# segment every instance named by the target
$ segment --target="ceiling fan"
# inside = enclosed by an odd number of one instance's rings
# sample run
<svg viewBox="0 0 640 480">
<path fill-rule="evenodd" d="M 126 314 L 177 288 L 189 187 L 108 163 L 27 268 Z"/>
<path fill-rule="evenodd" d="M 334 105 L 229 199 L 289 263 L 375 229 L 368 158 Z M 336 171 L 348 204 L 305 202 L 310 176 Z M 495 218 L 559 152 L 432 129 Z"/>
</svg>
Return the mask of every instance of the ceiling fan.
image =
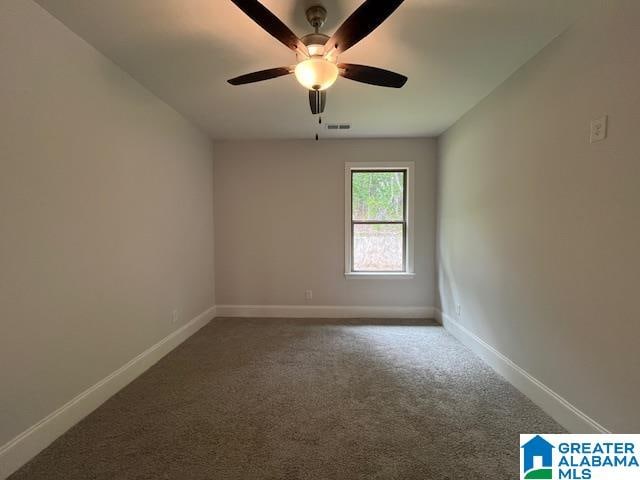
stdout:
<svg viewBox="0 0 640 480">
<path fill-rule="evenodd" d="M 404 0 L 366 0 L 338 29 L 331 37 L 319 32 L 327 17 L 327 10 L 319 5 L 311 7 L 306 11 L 306 18 L 315 31 L 299 38 L 280 20 L 276 16 L 257 0 L 230 0 L 265 30 L 282 43 L 296 53 L 297 65 L 274 68 L 251 73 L 228 80 L 231 85 L 240 85 L 262 81 L 287 75 L 294 74 L 299 83 L 309 90 L 309 103 L 313 114 L 323 113 L 326 103 L 326 90 L 333 85 L 339 76 L 352 80 L 373 85 L 396 88 L 402 88 L 407 80 L 406 76 L 376 67 L 345 63 L 338 63 L 338 56 L 353 46 L 368 35 L 382 23 L 402 4 Z"/>
</svg>

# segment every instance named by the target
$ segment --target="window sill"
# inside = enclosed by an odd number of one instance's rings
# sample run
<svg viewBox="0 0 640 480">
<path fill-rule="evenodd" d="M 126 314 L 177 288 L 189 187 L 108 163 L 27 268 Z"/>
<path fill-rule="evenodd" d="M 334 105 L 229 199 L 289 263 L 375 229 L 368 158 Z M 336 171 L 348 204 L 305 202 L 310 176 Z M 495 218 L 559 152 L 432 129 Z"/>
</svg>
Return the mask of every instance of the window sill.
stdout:
<svg viewBox="0 0 640 480">
<path fill-rule="evenodd" d="M 400 279 L 409 280 L 415 278 L 415 273 L 400 272 L 398 273 L 380 272 L 382 273 L 368 272 L 349 272 L 345 273 L 345 279 L 378 279 L 382 280 L 395 279 Z"/>
</svg>

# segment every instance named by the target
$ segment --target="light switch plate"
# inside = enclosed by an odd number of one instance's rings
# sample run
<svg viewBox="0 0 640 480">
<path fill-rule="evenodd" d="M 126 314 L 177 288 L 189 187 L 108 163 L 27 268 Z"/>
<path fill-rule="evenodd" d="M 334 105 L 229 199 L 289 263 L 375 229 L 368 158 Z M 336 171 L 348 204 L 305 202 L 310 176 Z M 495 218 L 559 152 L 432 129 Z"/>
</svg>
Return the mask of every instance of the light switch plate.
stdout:
<svg viewBox="0 0 640 480">
<path fill-rule="evenodd" d="M 609 117 L 605 115 L 597 119 L 591 120 L 590 143 L 598 142 L 606 139 L 607 135 L 608 118 Z"/>
</svg>

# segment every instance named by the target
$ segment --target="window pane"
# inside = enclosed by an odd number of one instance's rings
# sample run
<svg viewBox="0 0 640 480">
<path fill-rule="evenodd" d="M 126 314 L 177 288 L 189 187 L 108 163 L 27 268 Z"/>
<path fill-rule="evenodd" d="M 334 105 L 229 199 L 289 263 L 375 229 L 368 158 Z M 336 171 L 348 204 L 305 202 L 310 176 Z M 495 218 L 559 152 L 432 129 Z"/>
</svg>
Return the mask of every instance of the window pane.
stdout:
<svg viewBox="0 0 640 480">
<path fill-rule="evenodd" d="M 361 172 L 353 171 L 352 176 L 352 219 L 363 221 L 402 221 L 404 217 L 404 172 Z"/>
<path fill-rule="evenodd" d="M 353 243 L 353 271 L 403 271 L 403 224 L 354 224 Z"/>
</svg>

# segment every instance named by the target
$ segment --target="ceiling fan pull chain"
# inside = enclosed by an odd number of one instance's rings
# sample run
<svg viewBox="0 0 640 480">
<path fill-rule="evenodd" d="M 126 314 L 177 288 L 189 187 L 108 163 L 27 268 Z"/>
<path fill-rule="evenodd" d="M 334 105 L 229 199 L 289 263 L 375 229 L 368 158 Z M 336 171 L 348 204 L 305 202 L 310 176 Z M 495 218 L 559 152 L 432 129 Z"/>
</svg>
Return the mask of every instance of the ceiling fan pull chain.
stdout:
<svg viewBox="0 0 640 480">
<path fill-rule="evenodd" d="M 316 133 L 315 137 L 316 141 L 319 141 L 319 135 Z"/>
<path fill-rule="evenodd" d="M 320 114 L 319 119 L 319 124 L 322 124 L 322 118 Z"/>
</svg>

